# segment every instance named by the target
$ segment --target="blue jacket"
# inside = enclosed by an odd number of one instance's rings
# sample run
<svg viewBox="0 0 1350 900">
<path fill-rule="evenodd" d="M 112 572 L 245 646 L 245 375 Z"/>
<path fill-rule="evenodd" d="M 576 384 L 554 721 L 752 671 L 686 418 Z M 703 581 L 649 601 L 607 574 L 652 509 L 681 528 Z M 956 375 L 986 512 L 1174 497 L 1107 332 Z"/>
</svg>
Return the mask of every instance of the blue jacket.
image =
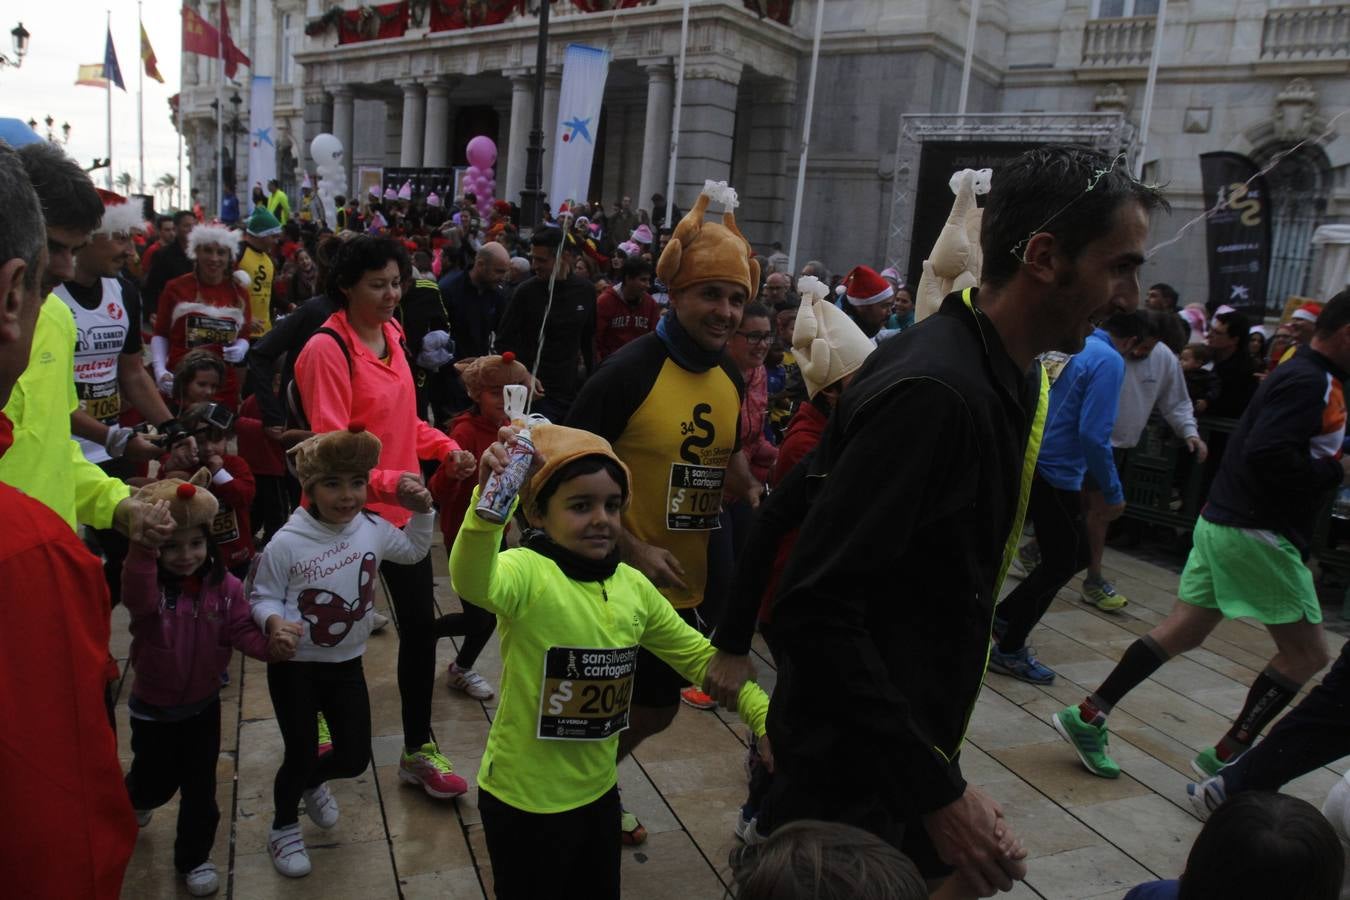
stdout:
<svg viewBox="0 0 1350 900">
<path fill-rule="evenodd" d="M 1123 501 L 1123 491 L 1114 463 L 1111 440 L 1124 374 L 1124 360 L 1104 330 L 1098 328 L 1088 337 L 1084 349 L 1069 360 L 1052 386 L 1043 441 L 1038 462 L 1038 470 L 1043 478 L 1055 488 L 1072 491 L 1082 489 L 1084 474 L 1090 474 L 1110 505 Z"/>
</svg>

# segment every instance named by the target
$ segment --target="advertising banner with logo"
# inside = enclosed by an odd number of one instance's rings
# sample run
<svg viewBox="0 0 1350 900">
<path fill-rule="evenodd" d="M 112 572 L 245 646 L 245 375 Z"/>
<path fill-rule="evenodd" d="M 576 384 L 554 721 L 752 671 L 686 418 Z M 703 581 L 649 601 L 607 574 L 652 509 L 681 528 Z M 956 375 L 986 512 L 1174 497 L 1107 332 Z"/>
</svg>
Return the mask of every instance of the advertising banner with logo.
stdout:
<svg viewBox="0 0 1350 900">
<path fill-rule="evenodd" d="M 1260 318 L 1265 313 L 1270 257 L 1271 228 L 1269 198 L 1265 180 L 1254 163 L 1245 156 L 1230 151 L 1200 154 L 1205 207 L 1211 211 L 1206 220 L 1209 296 L 1207 307 L 1211 313 L 1221 305 L 1227 305 Z"/>
</svg>

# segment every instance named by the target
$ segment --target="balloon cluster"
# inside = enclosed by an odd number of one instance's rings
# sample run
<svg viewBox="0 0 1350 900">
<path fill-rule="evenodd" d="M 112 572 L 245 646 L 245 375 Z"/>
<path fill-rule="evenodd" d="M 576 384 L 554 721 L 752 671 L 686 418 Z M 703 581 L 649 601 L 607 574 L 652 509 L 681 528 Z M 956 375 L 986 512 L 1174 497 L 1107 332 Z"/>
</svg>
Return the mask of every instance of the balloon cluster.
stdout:
<svg viewBox="0 0 1350 900">
<path fill-rule="evenodd" d="M 475 194 L 477 209 L 481 217 L 486 220 L 491 216 L 496 184 L 493 167 L 499 154 L 493 139 L 480 135 L 470 140 L 466 149 L 466 155 L 470 164 L 467 169 L 464 184 L 464 192 Z"/>
<path fill-rule="evenodd" d="M 331 227 L 336 227 L 337 217 L 335 198 L 340 195 L 346 195 L 348 189 L 345 167 L 343 163 L 344 148 L 341 142 L 331 133 L 321 133 L 314 137 L 310 146 L 310 154 L 316 165 L 319 181 L 317 192 L 327 221 Z"/>
</svg>

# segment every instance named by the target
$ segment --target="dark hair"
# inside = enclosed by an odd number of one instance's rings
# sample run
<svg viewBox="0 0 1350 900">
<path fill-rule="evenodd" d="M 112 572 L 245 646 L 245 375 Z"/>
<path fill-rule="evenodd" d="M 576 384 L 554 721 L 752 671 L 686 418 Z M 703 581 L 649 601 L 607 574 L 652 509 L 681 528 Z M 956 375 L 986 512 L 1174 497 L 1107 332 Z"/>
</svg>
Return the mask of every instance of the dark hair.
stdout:
<svg viewBox="0 0 1350 900">
<path fill-rule="evenodd" d="M 47 226 L 90 232 L 99 227 L 104 211 L 103 203 L 92 182 L 76 161 L 50 142 L 43 141 L 28 144 L 18 150 L 30 182 L 40 201 Z"/>
<path fill-rule="evenodd" d="M 425 250 L 418 250 L 412 254 L 411 259 L 412 265 L 419 270 L 424 271 L 429 271 L 432 265 L 432 259 L 430 253 Z"/>
<path fill-rule="evenodd" d="M 1268 343 L 1268 339 L 1265 333 L 1257 328 L 1249 332 L 1248 341 L 1250 351 L 1250 345 L 1253 339 L 1259 339 L 1260 345 L 1260 350 L 1253 354 L 1255 359 L 1259 360 L 1264 360 Z"/>
<path fill-rule="evenodd" d="M 1244 313 L 1237 311 L 1218 313 L 1214 318 L 1225 325 L 1228 331 L 1228 335 L 1237 339 L 1238 343 L 1237 353 L 1247 354 L 1247 340 L 1250 329 L 1250 321 Z"/>
<path fill-rule="evenodd" d="M 340 207 L 345 205 L 347 201 L 344 195 L 336 195 L 334 199 L 335 205 L 336 207 Z"/>
<path fill-rule="evenodd" d="M 196 217 L 193 211 L 189 209 L 183 209 L 176 212 L 172 218 L 176 227 L 183 219 L 190 218 L 195 221 Z"/>
<path fill-rule="evenodd" d="M 222 388 L 226 378 L 226 369 L 223 360 L 211 351 L 199 348 L 190 351 L 181 358 L 173 373 L 174 378 L 173 391 L 175 398 L 181 400 L 183 388 L 194 379 L 198 372 L 208 369 L 217 372 Z"/>
<path fill-rule="evenodd" d="M 1350 323 L 1350 289 L 1345 289 L 1330 299 L 1324 307 L 1317 319 L 1315 329 L 1316 334 L 1323 337 L 1329 337 L 1346 325 Z"/>
<path fill-rule="evenodd" d="M 1145 326 L 1145 337 L 1152 338 L 1166 339 L 1169 334 L 1171 319 L 1180 322 L 1178 315 L 1174 313 L 1140 307 L 1138 312 L 1143 319 Z"/>
<path fill-rule="evenodd" d="M 44 217 L 40 202 L 19 155 L 5 143 L 0 142 L 0 196 L 5 197 L 6 211 L 0 218 L 0 265 L 16 258 L 25 261 L 23 285 L 26 290 L 36 289 L 40 274 L 38 265 L 46 239 Z"/>
<path fill-rule="evenodd" d="M 1296 897 L 1302 900 L 1335 900 L 1340 896 L 1345 856 L 1338 836 L 1321 813 L 1308 802 L 1288 795 L 1261 791 L 1242 792 L 1223 803 L 1210 817 L 1193 844 L 1181 880 L 1178 900 L 1255 900 L 1273 897 Z"/>
<path fill-rule="evenodd" d="M 654 266 L 639 254 L 624 258 L 621 272 L 624 281 L 635 278 L 639 278 L 645 275 L 651 276 L 654 272 Z"/>
<path fill-rule="evenodd" d="M 1179 293 L 1171 285 L 1159 282 L 1149 286 L 1149 292 L 1156 291 L 1168 300 L 1175 311 L 1179 303 Z"/>
<path fill-rule="evenodd" d="M 212 534 L 209 524 L 203 523 L 199 526 L 204 536 L 207 550 L 206 561 L 192 574 L 203 584 L 217 584 L 223 582 L 226 571 L 223 558 L 218 545 Z M 158 564 L 160 580 L 167 601 L 174 602 L 182 595 L 182 577 L 165 571 L 160 560 Z"/>
<path fill-rule="evenodd" d="M 284 236 L 289 240 L 295 242 L 299 242 L 301 235 L 301 227 L 299 222 L 294 219 L 290 219 L 282 228 Z"/>
<path fill-rule="evenodd" d="M 1118 209 L 1130 202 L 1139 203 L 1147 213 L 1168 206 L 1158 191 L 1132 178 L 1120 158 L 1083 146 L 1047 145 L 1027 151 L 998 169 L 994 175 L 993 184 L 983 216 L 980 240 L 983 257 L 982 279 L 992 285 L 1003 285 L 1018 272 L 1028 241 L 1039 232 L 1054 235 L 1057 249 L 1070 260 L 1076 259 L 1085 246 L 1113 230 Z"/>
<path fill-rule="evenodd" d="M 731 853 L 731 866 L 739 900 L 921 900 L 928 896 L 927 886 L 914 863 L 900 851 L 869 832 L 847 824 L 800 819 L 776 829 L 764 843 L 739 848 Z"/>
<path fill-rule="evenodd" d="M 743 322 L 748 319 L 753 318 L 768 318 L 772 322 L 775 317 L 775 313 L 766 305 L 757 301 L 746 304 L 743 308 L 741 314 L 741 321 Z"/>
<path fill-rule="evenodd" d="M 550 225 L 544 227 L 536 228 L 531 235 L 530 243 L 531 247 L 546 247 L 556 255 L 561 243 L 564 252 L 576 252 L 578 248 L 577 241 L 570 231 L 565 232 L 559 227 Z"/>
<path fill-rule="evenodd" d="M 332 253 L 325 260 L 325 287 L 330 297 L 343 309 L 348 305 L 345 291 L 359 282 L 366 272 L 382 270 L 391 260 L 396 263 L 401 274 L 410 271 L 410 263 L 406 249 L 396 240 L 364 234 L 359 234 L 347 239 L 331 240 L 322 245 Z"/>
<path fill-rule="evenodd" d="M 629 493 L 629 486 L 627 477 L 622 467 L 612 458 L 598 454 L 590 454 L 571 461 L 557 470 L 536 492 L 534 502 L 541 515 L 546 513 L 548 502 L 564 483 L 570 479 L 603 471 L 608 473 L 620 487 L 623 499 L 626 503 Z"/>
<path fill-rule="evenodd" d="M 1213 358 L 1213 354 L 1211 349 L 1207 344 L 1198 342 L 1194 343 L 1189 343 L 1183 347 L 1183 351 L 1190 351 L 1192 354 L 1202 365 L 1211 362 Z"/>
<path fill-rule="evenodd" d="M 1110 316 L 1103 322 L 1101 327 L 1114 337 L 1124 339 L 1142 339 L 1148 334 L 1148 318 L 1144 310 L 1136 310 L 1131 312 L 1118 312 Z"/>
<path fill-rule="evenodd" d="M 166 214 L 160 214 L 155 217 L 155 222 L 156 230 L 166 224 L 174 224 L 174 217 Z"/>
</svg>

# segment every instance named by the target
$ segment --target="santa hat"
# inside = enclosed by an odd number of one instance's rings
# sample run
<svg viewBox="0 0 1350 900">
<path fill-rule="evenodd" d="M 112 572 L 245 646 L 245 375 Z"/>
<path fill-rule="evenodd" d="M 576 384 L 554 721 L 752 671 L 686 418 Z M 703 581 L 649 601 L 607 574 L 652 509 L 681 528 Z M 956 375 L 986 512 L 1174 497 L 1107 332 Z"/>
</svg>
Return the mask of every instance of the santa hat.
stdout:
<svg viewBox="0 0 1350 900">
<path fill-rule="evenodd" d="M 631 241 L 626 241 L 618 245 L 617 249 L 628 256 L 639 255 L 642 253 L 642 247 L 635 242 Z"/>
<path fill-rule="evenodd" d="M 105 235 L 128 234 L 134 231 L 144 231 L 145 221 L 142 209 L 138 203 L 129 202 L 126 198 L 110 191 L 96 188 L 104 207 L 103 217 L 98 228 L 93 233 L 97 235 Z"/>
<path fill-rule="evenodd" d="M 433 191 L 426 196 L 425 203 L 428 207 L 440 207 L 442 204 L 440 196 Z"/>
<path fill-rule="evenodd" d="M 1290 318 L 1314 323 L 1316 322 L 1322 310 L 1322 305 L 1314 302 L 1309 302 L 1303 304 L 1292 312 Z"/>
<path fill-rule="evenodd" d="M 383 195 L 383 199 L 392 201 L 398 199 L 398 195 L 396 191 L 392 186 L 384 190 Z"/>
<path fill-rule="evenodd" d="M 240 233 L 220 224 L 200 224 L 193 228 L 188 240 L 187 254 L 190 259 L 195 259 L 197 250 L 200 246 L 215 245 L 226 248 L 232 257 L 237 255 L 240 242 Z"/>
<path fill-rule="evenodd" d="M 631 474 L 625 464 L 617 457 L 608 441 L 588 431 L 546 423 L 531 426 L 530 439 L 543 463 L 530 477 L 520 492 L 520 509 L 530 510 L 542 488 L 564 467 L 573 461 L 589 456 L 602 456 L 614 462 L 625 475 L 625 494 L 631 496 Z"/>
<path fill-rule="evenodd" d="M 514 384 L 529 384 L 531 379 L 527 368 L 519 362 L 513 352 L 508 351 L 500 355 L 492 355 L 477 357 L 460 361 L 454 364 L 467 395 L 476 403 L 480 395 L 485 391 Z"/>
<path fill-rule="evenodd" d="M 867 266 L 859 265 L 847 275 L 842 285 L 845 290 L 845 297 L 849 304 L 858 307 L 876 304 L 894 296 L 894 288 L 886 279 Z"/>
<path fill-rule="evenodd" d="M 382 445 L 378 438 L 366 430 L 363 424 L 353 423 L 345 430 L 317 434 L 297 444 L 287 452 L 292 458 L 297 478 L 305 489 L 324 477 L 341 474 L 367 476 L 372 468 L 378 463 Z"/>
<path fill-rule="evenodd" d="M 1183 308 L 1178 314 L 1188 326 L 1191 332 L 1191 343 L 1204 342 L 1207 329 L 1207 321 L 1203 307 L 1197 304 Z"/>
<path fill-rule="evenodd" d="M 282 225 L 277 219 L 266 207 L 259 205 L 254 210 L 247 222 L 246 228 L 247 234 L 256 237 L 266 237 L 278 235 L 282 232 Z"/>
<path fill-rule="evenodd" d="M 886 267 L 879 273 L 883 279 L 885 279 L 893 284 L 897 290 L 905 287 L 903 278 L 895 267 Z"/>
<path fill-rule="evenodd" d="M 827 300 L 829 293 L 828 287 L 815 276 L 806 276 L 798 280 L 797 288 L 801 299 L 792 338 L 793 352 L 809 397 L 814 398 L 818 392 L 857 370 L 876 345 L 845 312 Z"/>
<path fill-rule="evenodd" d="M 653 242 L 653 235 L 650 227 L 646 224 L 641 224 L 631 233 L 631 240 L 641 245 L 650 246 Z"/>
<path fill-rule="evenodd" d="M 509 203 L 502 199 L 496 199 L 492 204 L 494 211 L 501 215 L 506 216 L 510 214 L 511 208 Z"/>
<path fill-rule="evenodd" d="M 737 193 L 724 182 L 707 181 L 697 201 L 675 228 L 657 263 L 657 275 L 672 294 L 686 287 L 716 281 L 732 283 L 744 288 L 748 300 L 754 298 L 760 281 L 760 265 L 753 257 L 749 243 L 737 228 L 733 211 L 737 203 Z M 721 224 L 704 220 L 706 210 L 712 199 L 721 202 L 724 208 Z"/>
<path fill-rule="evenodd" d="M 169 478 L 156 481 L 146 485 L 133 494 L 133 499 L 149 504 L 166 500 L 176 528 L 181 529 L 210 524 L 216 516 L 219 508 L 218 500 L 207 490 L 211 480 L 209 469 L 202 467 L 186 481 L 178 478 Z"/>
</svg>

